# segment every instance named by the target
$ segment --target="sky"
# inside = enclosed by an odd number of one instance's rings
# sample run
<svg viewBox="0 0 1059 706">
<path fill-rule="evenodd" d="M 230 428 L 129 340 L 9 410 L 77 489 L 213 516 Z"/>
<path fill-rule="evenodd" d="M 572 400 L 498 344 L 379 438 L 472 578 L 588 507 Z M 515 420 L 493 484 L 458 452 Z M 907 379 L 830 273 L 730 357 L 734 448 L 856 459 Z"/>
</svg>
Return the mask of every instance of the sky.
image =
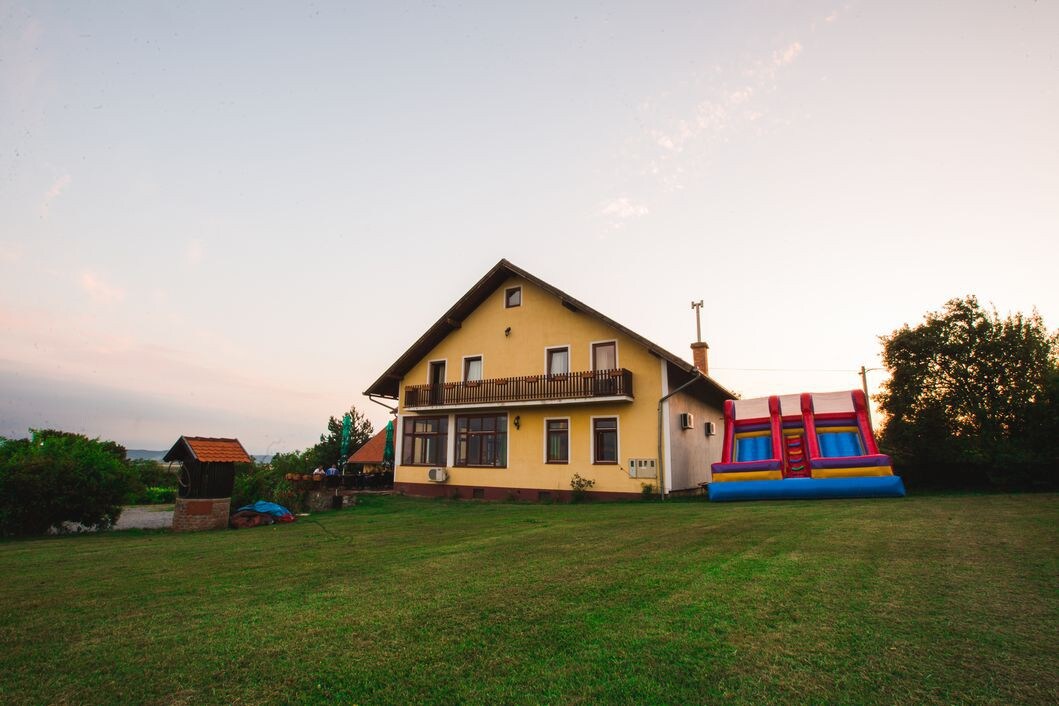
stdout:
<svg viewBox="0 0 1059 706">
<path fill-rule="evenodd" d="M 696 326 L 691 301 L 700 299 L 712 377 L 744 396 L 858 388 L 860 366 L 879 368 L 880 337 L 968 293 L 1006 313 L 1037 308 L 1051 330 L 1059 326 L 1059 59 L 1058 2 L 658 2 L 626 3 L 32 2 L 0 0 L 0 436 L 48 426 L 113 439 L 131 448 L 167 449 L 179 435 L 238 436 L 253 454 L 311 446 L 333 416 L 354 405 L 380 427 L 389 413 L 360 394 L 501 257 L 507 259 L 688 360 Z M 876 392 L 886 371 L 871 370 L 869 387 Z"/>
</svg>

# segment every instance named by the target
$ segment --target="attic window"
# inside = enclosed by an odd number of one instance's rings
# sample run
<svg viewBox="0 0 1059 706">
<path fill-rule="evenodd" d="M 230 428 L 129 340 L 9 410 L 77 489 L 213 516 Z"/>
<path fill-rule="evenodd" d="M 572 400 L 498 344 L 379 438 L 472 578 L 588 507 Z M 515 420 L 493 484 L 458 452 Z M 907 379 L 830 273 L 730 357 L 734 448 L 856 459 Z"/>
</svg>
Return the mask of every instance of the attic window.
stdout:
<svg viewBox="0 0 1059 706">
<path fill-rule="evenodd" d="M 513 287 L 505 289 L 505 307 L 510 308 L 519 307 L 521 304 L 521 295 L 522 293 L 520 285 L 519 287 Z"/>
</svg>

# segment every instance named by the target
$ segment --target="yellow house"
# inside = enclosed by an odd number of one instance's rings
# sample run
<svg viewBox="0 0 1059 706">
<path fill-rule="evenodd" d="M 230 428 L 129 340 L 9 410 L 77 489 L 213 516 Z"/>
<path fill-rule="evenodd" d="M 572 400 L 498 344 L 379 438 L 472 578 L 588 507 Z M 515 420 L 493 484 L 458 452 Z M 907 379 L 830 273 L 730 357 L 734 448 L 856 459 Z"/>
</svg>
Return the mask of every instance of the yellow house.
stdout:
<svg viewBox="0 0 1059 706">
<path fill-rule="evenodd" d="M 570 495 L 575 475 L 594 483 L 587 491 L 597 498 L 639 497 L 647 484 L 654 493 L 691 490 L 708 481 L 711 464 L 721 459 L 723 402 L 735 396 L 707 376 L 706 343 L 692 343 L 694 366 L 506 260 L 501 260 L 374 382 L 364 395 L 397 400 L 394 489 L 412 495 L 495 499 L 560 500 Z"/>
</svg>

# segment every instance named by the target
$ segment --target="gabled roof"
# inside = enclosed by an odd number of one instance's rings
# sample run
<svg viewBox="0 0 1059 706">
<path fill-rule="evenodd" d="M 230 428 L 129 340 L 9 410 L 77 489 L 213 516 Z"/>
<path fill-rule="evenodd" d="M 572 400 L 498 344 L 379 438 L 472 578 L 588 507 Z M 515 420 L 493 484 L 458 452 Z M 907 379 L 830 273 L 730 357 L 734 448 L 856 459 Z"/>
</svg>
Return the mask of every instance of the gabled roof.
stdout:
<svg viewBox="0 0 1059 706">
<path fill-rule="evenodd" d="M 450 333 L 462 325 L 462 321 L 474 311 L 499 287 L 511 276 L 520 277 L 559 299 L 563 306 L 572 311 L 590 316 L 643 345 L 650 352 L 667 361 L 671 388 L 690 379 L 700 373 L 694 366 L 569 295 L 520 268 L 505 259 L 501 260 L 462 297 L 369 387 L 363 394 L 397 399 L 400 380 L 439 343 Z M 735 395 L 707 376 L 703 376 L 700 383 L 691 387 L 724 399 L 734 399 Z"/>
<path fill-rule="evenodd" d="M 384 453 L 386 441 L 386 427 L 374 436 L 352 455 L 348 458 L 348 463 L 356 463 L 375 464 L 382 463 L 384 459 Z"/>
<path fill-rule="evenodd" d="M 237 438 L 218 438 L 181 436 L 163 459 L 165 462 L 191 459 L 201 462 L 241 462 L 250 463 L 251 459 Z"/>
</svg>

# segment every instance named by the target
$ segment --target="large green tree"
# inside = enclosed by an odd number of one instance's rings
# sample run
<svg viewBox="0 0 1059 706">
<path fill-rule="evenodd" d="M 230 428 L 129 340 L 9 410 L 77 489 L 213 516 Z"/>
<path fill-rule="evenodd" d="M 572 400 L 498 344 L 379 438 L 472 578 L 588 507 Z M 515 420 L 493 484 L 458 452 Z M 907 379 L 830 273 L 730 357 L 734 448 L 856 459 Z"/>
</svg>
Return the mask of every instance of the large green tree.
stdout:
<svg viewBox="0 0 1059 706">
<path fill-rule="evenodd" d="M 134 485 L 134 472 L 124 459 L 124 449 L 117 443 L 88 438 L 82 435 L 52 430 L 33 431 L 30 439 L 4 440 L 0 444 L 0 536 L 40 534 L 65 522 L 78 523 L 85 526 L 107 528 L 119 518 L 122 504 Z"/>
<path fill-rule="evenodd" d="M 320 436 L 320 441 L 314 447 L 317 464 L 325 467 L 336 464 L 340 469 L 346 460 L 340 458 L 343 421 L 343 415 L 338 417 L 330 416 L 327 426 L 327 433 Z M 373 435 L 373 426 L 363 413 L 358 411 L 355 406 L 351 406 L 349 412 L 352 422 L 348 453 L 351 454 L 365 444 Z"/>
<path fill-rule="evenodd" d="M 983 308 L 974 296 L 949 300 L 941 311 L 927 313 L 923 322 L 913 327 L 906 325 L 882 338 L 883 361 L 891 376 L 876 399 L 887 418 L 880 442 L 902 464 L 924 467 L 934 464 L 978 466 L 994 476 L 1004 474 L 1006 468 L 1049 466 L 1057 462 L 1056 430 L 1059 417 L 1059 335 L 1049 332 L 1036 310 L 1028 316 L 1018 312 L 1001 318 L 996 311 Z"/>
</svg>

